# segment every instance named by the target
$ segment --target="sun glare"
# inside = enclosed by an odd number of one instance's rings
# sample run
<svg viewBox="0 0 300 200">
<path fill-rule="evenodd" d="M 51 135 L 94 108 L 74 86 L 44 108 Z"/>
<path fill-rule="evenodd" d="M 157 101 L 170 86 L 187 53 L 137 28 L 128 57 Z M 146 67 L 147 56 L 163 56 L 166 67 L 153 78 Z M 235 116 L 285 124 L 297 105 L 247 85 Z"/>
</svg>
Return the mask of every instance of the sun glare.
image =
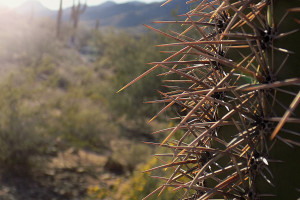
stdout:
<svg viewBox="0 0 300 200">
<path fill-rule="evenodd" d="M 0 1 L 0 5 L 2 6 L 9 7 L 11 8 L 16 7 L 20 5 L 26 1 L 27 0 L 11 0 L 7 1 Z"/>
<path fill-rule="evenodd" d="M 13 8 L 17 7 L 21 5 L 27 1 L 36 1 L 41 3 L 46 7 L 50 9 L 58 9 L 59 4 L 59 0 L 8 0 L 4 1 L 0 1 L 0 6 L 9 7 L 9 8 Z M 70 2 L 67 2 L 71 0 L 67 0 L 64 2 L 68 3 Z"/>
</svg>

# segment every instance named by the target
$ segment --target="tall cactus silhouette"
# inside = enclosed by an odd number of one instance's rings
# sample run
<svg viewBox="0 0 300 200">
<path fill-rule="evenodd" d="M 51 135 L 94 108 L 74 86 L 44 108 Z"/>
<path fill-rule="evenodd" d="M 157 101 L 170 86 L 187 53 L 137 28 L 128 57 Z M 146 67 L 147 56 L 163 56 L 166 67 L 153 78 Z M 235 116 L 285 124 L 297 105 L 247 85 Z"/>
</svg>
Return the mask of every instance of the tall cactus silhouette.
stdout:
<svg viewBox="0 0 300 200">
<path fill-rule="evenodd" d="M 73 33 L 71 39 L 74 44 L 75 40 L 76 32 L 77 29 L 80 17 L 80 15 L 84 13 L 87 7 L 87 3 L 86 0 L 84 5 L 82 5 L 80 0 L 78 0 L 78 4 L 76 6 L 75 0 L 73 0 L 73 5 L 71 11 L 71 16 L 70 18 L 73 24 Z"/>
<path fill-rule="evenodd" d="M 274 0 L 239 0 L 234 1 L 224 0 L 188 0 L 186 4 L 191 4 L 192 9 L 183 16 L 187 19 L 180 21 L 160 21 L 155 23 L 171 23 L 186 28 L 181 34 L 171 30 L 167 33 L 146 25 L 149 28 L 175 41 L 175 43 L 163 44 L 159 47 L 176 47 L 176 51 L 163 51 L 170 54 L 164 61 L 151 63 L 153 67 L 126 85 L 121 90 L 127 87 L 156 69 L 161 67 L 167 71 L 159 76 L 171 76 L 167 83 L 174 84 L 165 86 L 167 91 L 159 91 L 163 99 L 147 102 L 151 103 L 161 103 L 165 105 L 159 113 L 155 116 L 150 121 L 173 107 L 180 108 L 176 116 L 171 118 L 178 125 L 154 133 L 168 134 L 162 142 L 154 145 L 167 148 L 172 153 L 158 154 L 164 159 L 163 164 L 147 171 L 167 169 L 173 172 L 170 177 L 156 177 L 166 181 L 163 185 L 152 192 L 145 199 L 170 187 L 181 194 L 181 199 L 207 199 L 214 198 L 237 199 L 259 199 L 264 196 L 272 196 L 257 188 L 257 183 L 262 180 L 273 186 L 274 176 L 270 168 L 277 158 L 269 157 L 277 141 L 290 146 L 300 146 L 299 142 L 289 138 L 289 134 L 299 136 L 299 129 L 283 127 L 286 123 L 299 124 L 300 119 L 296 117 L 295 110 L 300 101 L 300 77 L 281 78 L 280 73 L 284 69 L 290 54 L 295 53 L 276 45 L 283 38 L 296 33 L 298 29 L 287 32 L 279 32 L 280 27 L 290 12 L 299 12 L 299 8 L 290 9 L 275 21 Z M 287 97 L 284 101 L 279 97 L 283 95 Z M 173 1 L 168 0 L 163 5 Z M 300 19 L 295 19 L 298 24 Z M 280 131 L 285 134 L 278 134 Z"/>
<path fill-rule="evenodd" d="M 62 21 L 63 7 L 62 9 L 63 4 L 63 0 L 60 0 L 59 8 L 57 17 L 56 30 L 56 38 L 58 38 L 59 40 L 61 29 Z"/>
</svg>

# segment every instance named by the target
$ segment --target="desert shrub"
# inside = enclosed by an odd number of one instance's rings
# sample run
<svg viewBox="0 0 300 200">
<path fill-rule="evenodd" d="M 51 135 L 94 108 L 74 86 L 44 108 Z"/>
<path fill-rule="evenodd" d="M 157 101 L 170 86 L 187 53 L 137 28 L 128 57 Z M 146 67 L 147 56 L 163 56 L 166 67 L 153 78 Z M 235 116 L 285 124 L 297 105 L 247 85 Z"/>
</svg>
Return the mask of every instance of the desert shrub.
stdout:
<svg viewBox="0 0 300 200">
<path fill-rule="evenodd" d="M 126 140 L 119 141 L 117 140 L 112 140 L 110 143 L 112 154 L 111 159 L 116 161 L 122 165 L 126 171 L 132 173 L 139 164 L 142 163 L 146 162 L 150 156 L 152 152 L 152 148 L 151 148 L 147 145 L 130 141 Z"/>
<path fill-rule="evenodd" d="M 19 72 L 14 72 L 11 76 L 2 78 L 0 88 L 1 92 L 0 123 L 1 146 L 0 158 L 1 168 L 14 171 L 29 171 L 35 169 L 35 164 L 43 164 L 42 159 L 38 162 L 34 162 L 39 158 L 48 157 L 49 154 L 54 155 L 58 152 L 70 147 L 78 148 L 85 148 L 97 152 L 101 152 L 110 148 L 109 141 L 118 135 L 118 129 L 110 119 L 110 115 L 106 108 L 101 92 L 97 88 L 99 82 L 95 76 L 82 66 L 71 68 L 67 67 L 62 70 L 50 57 L 44 57 L 41 61 L 39 65 L 32 68 L 19 68 Z"/>
<path fill-rule="evenodd" d="M 137 200 L 142 199 L 148 195 L 153 189 L 153 187 L 157 187 L 162 186 L 163 182 L 158 179 L 151 178 L 148 173 L 144 173 L 140 172 L 156 166 L 160 163 L 156 158 L 149 157 L 148 161 L 143 164 L 139 164 L 137 168 L 130 177 L 121 177 L 117 178 L 115 182 L 111 187 L 107 187 L 99 185 L 92 185 L 88 188 L 86 200 L 91 200 L 101 199 L 106 200 L 115 200 L 119 199 L 126 200 Z M 150 197 L 149 199 L 158 199 L 156 200 L 168 199 L 172 200 L 179 199 L 177 195 L 168 188 L 168 189 L 163 192 L 159 197 L 157 196 Z M 167 170 L 159 175 L 165 175 L 170 173 Z"/>
<path fill-rule="evenodd" d="M 140 81 L 140 85 L 136 85 L 132 87 L 126 92 L 122 92 L 117 95 L 115 93 L 131 80 L 137 76 L 146 69 L 148 68 L 147 63 L 151 61 L 161 59 L 160 55 L 155 53 L 153 45 L 158 39 L 151 35 L 149 37 L 145 36 L 137 36 L 129 35 L 123 32 L 117 33 L 113 32 L 109 34 L 100 34 L 96 43 L 100 51 L 99 60 L 96 64 L 96 68 L 106 70 L 110 70 L 111 74 L 109 74 L 111 85 L 108 91 L 109 106 L 115 115 L 119 116 L 121 115 L 126 116 L 126 119 L 134 119 L 138 121 L 149 117 L 157 111 L 157 107 L 153 105 L 145 105 L 141 106 L 143 101 L 144 102 L 153 98 L 153 97 L 157 97 L 157 93 L 152 89 L 159 87 L 161 81 L 158 77 L 151 75 L 145 80 Z"/>
<path fill-rule="evenodd" d="M 163 184 L 162 180 L 150 177 L 148 173 L 143 173 L 143 171 L 145 171 L 153 167 L 157 166 L 160 162 L 155 158 L 151 158 L 153 159 L 149 159 L 147 163 L 139 166 L 138 170 L 135 171 L 132 177 L 131 176 L 129 180 L 123 182 L 116 186 L 117 190 L 117 195 L 115 195 L 115 199 L 134 200 L 142 199 L 152 192 L 153 188 L 157 188 L 163 185 Z M 159 196 L 155 195 L 149 198 L 150 199 L 158 199 L 156 200 L 164 199 L 168 199 L 172 200 L 179 199 L 179 196 L 173 192 L 172 193 L 172 189 L 168 188 Z M 169 170 L 164 172 L 160 173 L 160 177 L 164 175 L 169 174 Z"/>
<path fill-rule="evenodd" d="M 112 138 L 117 135 L 117 130 L 109 120 L 109 116 L 105 115 L 106 111 L 99 106 L 94 104 L 88 99 L 83 96 L 77 96 L 75 91 L 71 91 L 70 94 L 60 99 L 57 105 L 59 112 L 54 122 L 54 126 L 52 131 L 56 133 L 59 136 L 63 138 L 68 145 L 75 146 L 79 148 L 89 148 L 96 151 L 107 149 L 110 147 L 108 141 Z"/>
<path fill-rule="evenodd" d="M 51 143 L 51 137 L 46 135 L 46 131 L 47 127 L 45 121 L 46 116 L 42 108 L 43 106 L 31 96 L 35 93 L 28 86 L 18 84 L 13 75 L 8 80 L 1 82 L 0 88 L 1 94 L 0 103 L 1 101 L 0 114 L 0 165 L 3 170 L 19 174 L 28 174 L 37 166 L 35 160 L 42 155 L 47 155 L 49 146 Z M 41 161 L 39 164 L 43 164 Z"/>
</svg>

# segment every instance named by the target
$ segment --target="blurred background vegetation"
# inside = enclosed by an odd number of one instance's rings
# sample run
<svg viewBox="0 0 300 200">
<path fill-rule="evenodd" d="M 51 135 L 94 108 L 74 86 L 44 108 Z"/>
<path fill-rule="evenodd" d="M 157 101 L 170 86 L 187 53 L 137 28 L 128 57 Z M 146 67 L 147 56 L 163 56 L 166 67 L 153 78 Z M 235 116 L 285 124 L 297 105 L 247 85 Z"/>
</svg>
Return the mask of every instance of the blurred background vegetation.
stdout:
<svg viewBox="0 0 300 200">
<path fill-rule="evenodd" d="M 165 56 L 160 54 L 154 44 L 166 43 L 166 39 L 157 35 L 138 28 L 130 31 L 114 28 L 96 28 L 81 22 L 76 28 L 72 22 L 66 20 L 61 22 L 57 36 L 57 20 L 49 17 L 39 17 L 26 13 L 19 13 L 3 9 L 0 13 L 0 94 L 0 199 L 14 199 L 18 200 L 37 199 L 139 199 L 147 195 L 161 181 L 152 179 L 140 171 L 158 163 L 151 158 L 154 148 L 141 142 L 144 141 L 156 141 L 158 138 L 150 133 L 167 123 L 162 119 L 150 125 L 145 122 L 160 110 L 158 106 L 142 103 L 157 98 L 159 94 L 154 90 L 161 87 L 162 79 L 152 74 L 124 92 L 115 93 L 122 87 L 150 67 L 146 63 L 162 60 Z M 166 199 L 165 193 L 160 199 Z"/>
</svg>

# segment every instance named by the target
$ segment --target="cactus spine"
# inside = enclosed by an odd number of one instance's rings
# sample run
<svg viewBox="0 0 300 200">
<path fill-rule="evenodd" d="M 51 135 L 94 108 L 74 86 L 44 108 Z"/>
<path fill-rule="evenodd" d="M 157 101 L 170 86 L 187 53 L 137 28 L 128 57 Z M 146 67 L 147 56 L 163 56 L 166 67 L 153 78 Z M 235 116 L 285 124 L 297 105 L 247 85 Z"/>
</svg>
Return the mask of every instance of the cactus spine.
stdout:
<svg viewBox="0 0 300 200">
<path fill-rule="evenodd" d="M 163 191 L 170 186 L 180 193 L 182 199 L 209 199 L 214 198 L 237 199 L 259 199 L 264 196 L 273 196 L 258 189 L 257 183 L 261 180 L 273 186 L 273 175 L 270 167 L 276 158 L 270 157 L 270 153 L 277 141 L 292 146 L 299 146 L 299 142 L 289 139 L 288 133 L 300 136 L 299 130 L 283 128 L 286 123 L 299 124 L 300 120 L 295 115 L 295 111 L 300 101 L 299 85 L 300 81 L 299 77 L 280 78 L 279 74 L 284 67 L 289 55 L 293 52 L 275 45 L 284 37 L 298 32 L 294 29 L 284 33 L 279 32 L 280 24 L 288 14 L 289 11 L 298 12 L 300 9 L 290 9 L 276 24 L 274 18 L 274 0 L 242 0 L 238 1 L 220 0 L 193 0 L 186 3 L 193 4 L 193 9 L 184 15 L 187 19 L 180 21 L 155 22 L 178 24 L 187 28 L 183 32 L 179 33 L 173 31 L 169 33 L 147 26 L 151 29 L 165 36 L 173 39 L 175 43 L 159 45 L 163 47 L 177 47 L 177 51 L 163 51 L 170 54 L 163 62 L 153 62 L 153 67 L 125 86 L 121 90 L 132 84 L 144 76 L 158 68 L 163 68 L 167 71 L 161 75 L 177 75 L 178 79 L 167 81 L 176 85 L 166 86 L 167 91 L 159 91 L 163 98 L 149 103 L 162 103 L 166 105 L 153 119 L 160 115 L 173 106 L 181 107 L 182 112 L 171 118 L 177 125 L 157 132 L 167 132 L 165 139 L 160 143 L 155 145 L 169 149 L 172 154 L 156 155 L 166 159 L 162 165 L 148 170 L 147 172 L 167 168 L 173 172 L 169 177 L 158 177 L 159 179 L 166 180 L 165 184 L 144 198 L 146 199 L 159 191 Z M 288 95 L 290 99 L 287 106 L 280 99 L 280 95 Z M 275 62 L 275 57 L 282 58 L 280 62 Z M 279 130 L 287 133 L 279 136 Z M 169 3 L 173 0 L 168 0 L 164 4 Z M 176 140 L 173 134 L 177 134 Z"/>
</svg>

